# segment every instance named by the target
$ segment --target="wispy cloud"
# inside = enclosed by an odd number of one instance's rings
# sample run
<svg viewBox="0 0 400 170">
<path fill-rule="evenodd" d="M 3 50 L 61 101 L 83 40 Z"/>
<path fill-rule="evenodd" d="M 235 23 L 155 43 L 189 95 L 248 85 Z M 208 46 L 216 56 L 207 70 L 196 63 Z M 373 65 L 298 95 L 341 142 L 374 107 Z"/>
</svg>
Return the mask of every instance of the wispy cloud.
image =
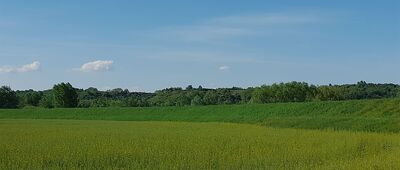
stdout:
<svg viewBox="0 0 400 170">
<path fill-rule="evenodd" d="M 221 17 L 218 17 L 210 20 L 207 22 L 212 24 L 227 25 L 237 25 L 242 26 L 261 25 L 282 24 L 301 24 L 315 22 L 319 20 L 317 17 L 310 15 L 293 14 L 277 13 L 259 13 L 261 14 L 239 15 Z"/>
<path fill-rule="evenodd" d="M 227 61 L 231 62 L 250 63 L 261 62 L 252 56 L 247 55 L 246 57 L 241 57 L 245 54 L 235 54 L 225 51 L 221 52 L 204 49 L 198 50 L 189 50 L 173 49 L 169 50 L 161 49 L 157 50 L 140 54 L 139 55 L 144 58 L 148 58 L 156 60 L 166 60 L 170 61 L 172 60 L 176 61 L 195 62 L 223 62 Z"/>
<path fill-rule="evenodd" d="M 187 41 L 202 42 L 211 42 L 228 39 L 246 36 L 255 36 L 273 34 L 279 31 L 283 28 L 289 28 L 294 25 L 308 24 L 320 21 L 319 17 L 312 15 L 277 13 L 261 13 L 259 14 L 235 15 L 211 18 L 189 25 L 167 27 L 161 30 L 161 34 L 166 34 L 174 37 L 174 39 L 179 39 Z"/>
<path fill-rule="evenodd" d="M 40 62 L 36 61 L 35 62 L 18 67 L 16 67 L 4 66 L 0 67 L 0 73 L 22 73 L 38 71 L 40 68 Z"/>
<path fill-rule="evenodd" d="M 184 41 L 195 42 L 206 42 L 213 43 L 213 42 L 242 36 L 248 36 L 255 33 L 247 29 L 246 29 L 239 27 L 218 26 L 216 25 L 196 25 L 194 26 L 187 26 L 171 28 L 169 29 L 168 33 L 177 38 Z"/>
<path fill-rule="evenodd" d="M 182 25 L 175 25 L 152 30 L 143 35 L 146 42 L 151 42 L 151 49 L 144 52 L 140 50 L 134 51 L 141 57 L 162 60 L 169 60 L 199 62 L 215 62 L 228 64 L 233 62 L 238 63 L 288 63 L 280 58 L 273 50 L 268 50 L 268 48 L 273 48 L 273 45 L 261 51 L 256 48 L 253 48 L 253 44 L 259 43 L 273 44 L 272 41 L 278 39 L 284 41 L 299 38 L 308 33 L 310 26 L 323 22 L 328 19 L 326 15 L 309 12 L 282 12 L 278 13 L 255 13 L 234 15 L 206 18 L 206 19 Z M 154 50 L 156 45 L 160 46 L 158 50 Z M 252 52 L 251 48 L 255 49 Z"/>
<path fill-rule="evenodd" d="M 94 72 L 105 71 L 110 70 L 111 67 L 114 62 L 111 60 L 96 60 L 98 61 L 94 61 L 83 64 L 80 68 L 74 70 L 76 70 L 84 72 Z"/>
<path fill-rule="evenodd" d="M 230 69 L 230 67 L 226 65 L 223 65 L 218 68 L 220 71 L 226 71 Z"/>
</svg>

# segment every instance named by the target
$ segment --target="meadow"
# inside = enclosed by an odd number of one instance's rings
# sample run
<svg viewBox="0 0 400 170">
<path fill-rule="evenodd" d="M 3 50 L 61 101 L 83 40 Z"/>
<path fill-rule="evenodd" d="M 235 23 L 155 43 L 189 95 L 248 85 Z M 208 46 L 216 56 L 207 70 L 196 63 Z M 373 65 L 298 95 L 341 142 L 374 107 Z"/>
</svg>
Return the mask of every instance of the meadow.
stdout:
<svg viewBox="0 0 400 170">
<path fill-rule="evenodd" d="M 122 107 L 88 108 L 54 109 L 33 108 L 29 109 L 0 109 L 0 119 L 63 119 L 86 120 L 106 120 L 129 121 L 173 121 L 196 122 L 224 122 L 254 124 L 271 127 L 286 128 L 313 129 L 326 129 L 377 132 L 400 132 L 400 99 L 381 99 L 379 100 L 364 100 L 342 101 L 313 102 L 297 103 L 250 104 L 240 105 L 189 106 L 183 107 L 134 107 L 136 108 Z"/>
<path fill-rule="evenodd" d="M 0 120 L 0 169 L 395 169 L 400 167 L 400 136 L 396 134 L 381 134 L 373 133 L 319 130 L 279 129 L 252 125 L 225 123 L 161 122 L 109 121 L 65 120 L 5 120 Z"/>
<path fill-rule="evenodd" d="M 28 109 L 0 109 L 0 169 L 353 169 L 400 169 L 400 99 L 383 99 L 381 100 L 363 100 L 331 102 L 285 103 L 254 105 L 231 105 L 176 107 L 125 108 L 49 109 L 32 108 Z"/>
</svg>

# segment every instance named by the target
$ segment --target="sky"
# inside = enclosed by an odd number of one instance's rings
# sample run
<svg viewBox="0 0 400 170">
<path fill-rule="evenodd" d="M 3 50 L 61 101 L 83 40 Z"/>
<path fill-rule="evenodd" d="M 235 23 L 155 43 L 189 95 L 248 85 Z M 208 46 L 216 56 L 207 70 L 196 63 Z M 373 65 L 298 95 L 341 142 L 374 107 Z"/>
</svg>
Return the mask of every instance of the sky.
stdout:
<svg viewBox="0 0 400 170">
<path fill-rule="evenodd" d="M 245 87 L 292 81 L 303 81 L 318 85 L 355 83 L 361 80 L 377 83 L 400 83 L 400 0 L 338 0 L 332 1 L 310 0 L 295 1 L 291 0 L 251 0 L 247 1 L 221 0 L 203 0 L 199 1 L 177 0 L 95 0 L 59 0 L 24 1 L 20 0 L 6 1 L 0 0 L 0 85 L 10 86 L 14 89 L 31 89 L 40 90 L 52 88 L 55 83 L 68 82 L 79 88 L 95 87 L 105 90 L 119 87 L 133 91 L 152 91 L 169 87 L 201 86 L 210 88 L 225 87 Z"/>
</svg>

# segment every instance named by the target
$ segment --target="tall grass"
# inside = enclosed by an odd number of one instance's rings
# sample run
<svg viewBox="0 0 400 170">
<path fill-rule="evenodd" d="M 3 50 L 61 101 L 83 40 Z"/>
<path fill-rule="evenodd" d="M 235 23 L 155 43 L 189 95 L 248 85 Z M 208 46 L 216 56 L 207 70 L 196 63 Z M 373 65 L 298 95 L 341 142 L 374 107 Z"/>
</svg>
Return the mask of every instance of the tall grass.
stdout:
<svg viewBox="0 0 400 170">
<path fill-rule="evenodd" d="M 245 123 L 259 124 L 274 127 L 313 129 L 332 129 L 361 131 L 382 132 L 400 132 L 400 99 L 385 99 L 381 100 L 368 100 L 329 102 L 289 103 L 257 105 L 230 105 L 208 106 L 174 107 L 129 108 L 98 108 L 76 109 L 31 109 L 9 110 L 0 110 L 0 119 L 66 119 L 89 120 L 150 121 L 178 121 L 201 122 L 222 122 Z"/>
<path fill-rule="evenodd" d="M 0 120 L 0 169 L 275 169 L 368 169 L 372 168 L 383 169 L 395 169 L 400 167 L 400 136 L 396 134 L 382 134 L 358 132 L 348 132 L 282 129 L 277 129 L 251 125 L 223 123 L 198 123 L 156 122 L 96 121 L 62 120 Z"/>
</svg>

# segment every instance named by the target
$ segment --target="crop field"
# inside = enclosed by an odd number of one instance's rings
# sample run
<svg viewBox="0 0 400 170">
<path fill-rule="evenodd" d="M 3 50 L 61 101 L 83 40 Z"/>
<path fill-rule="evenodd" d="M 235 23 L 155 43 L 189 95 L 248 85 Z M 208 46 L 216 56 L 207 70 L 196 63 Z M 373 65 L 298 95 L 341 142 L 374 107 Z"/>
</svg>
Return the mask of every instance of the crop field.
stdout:
<svg viewBox="0 0 400 170">
<path fill-rule="evenodd" d="M 289 103 L 283 104 L 174 107 L 127 108 L 54 109 L 32 109 L 0 110 L 0 169 L 352 169 L 400 169 L 400 99 L 386 99 L 384 100 L 371 100 L 332 102 Z"/>
<path fill-rule="evenodd" d="M 43 109 L 39 108 L 31 109 L 0 109 L 0 119 L 51 119 L 96 120 L 138 121 L 173 121 L 196 122 L 224 122 L 254 124 L 271 127 L 284 128 L 313 129 L 327 129 L 357 131 L 378 132 L 391 132 L 400 133 L 400 99 L 384 99 L 380 100 L 363 100 L 332 102 L 285 103 L 267 104 L 251 105 L 253 104 L 239 105 L 192 106 L 184 107 L 159 107 L 137 108 L 122 107 L 90 108 L 58 109 Z"/>
<path fill-rule="evenodd" d="M 126 169 L 375 169 L 395 169 L 400 167 L 400 136 L 396 134 L 381 134 L 373 133 L 318 130 L 277 129 L 253 125 L 222 123 L 148 122 L 68 120 L 5 120 L 0 120 L 0 169 Z"/>
</svg>

